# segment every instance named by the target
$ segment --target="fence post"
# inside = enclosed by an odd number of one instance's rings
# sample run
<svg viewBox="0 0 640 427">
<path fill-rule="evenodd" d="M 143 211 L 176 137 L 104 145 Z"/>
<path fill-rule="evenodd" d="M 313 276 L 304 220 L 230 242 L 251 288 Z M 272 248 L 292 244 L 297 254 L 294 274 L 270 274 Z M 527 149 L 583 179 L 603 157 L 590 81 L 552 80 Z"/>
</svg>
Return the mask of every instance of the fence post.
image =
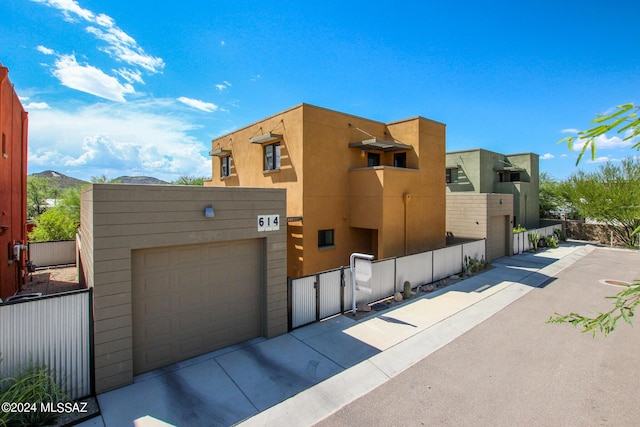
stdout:
<svg viewBox="0 0 640 427">
<path fill-rule="evenodd" d="M 314 284 L 316 297 L 315 312 L 316 321 L 320 321 L 320 287 L 319 274 L 315 274 L 315 282 Z"/>
<path fill-rule="evenodd" d="M 341 266 L 340 271 L 340 279 L 341 283 L 340 290 L 340 313 L 344 315 L 345 297 L 345 287 L 344 266 Z"/>
<path fill-rule="evenodd" d="M 89 371 L 90 391 L 91 395 L 95 396 L 95 356 L 94 333 L 94 326 L 93 303 L 93 287 L 89 287 L 88 297 L 89 299 L 88 305 L 89 307 L 89 313 L 88 317 L 89 325 L 88 332 L 89 330 Z"/>
<path fill-rule="evenodd" d="M 287 277 L 287 306 L 288 328 L 288 332 L 292 331 L 292 315 L 293 308 L 292 285 L 292 278 L 288 276 Z"/>
</svg>

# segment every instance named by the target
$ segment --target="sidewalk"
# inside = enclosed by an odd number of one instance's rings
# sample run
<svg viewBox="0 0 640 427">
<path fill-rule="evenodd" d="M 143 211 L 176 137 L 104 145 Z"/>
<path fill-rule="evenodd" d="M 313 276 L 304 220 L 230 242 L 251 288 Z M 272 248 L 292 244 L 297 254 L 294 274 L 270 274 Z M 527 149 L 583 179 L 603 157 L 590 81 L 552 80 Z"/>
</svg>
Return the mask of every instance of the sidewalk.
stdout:
<svg viewBox="0 0 640 427">
<path fill-rule="evenodd" d="M 234 346 L 137 377 L 134 384 L 97 396 L 103 414 L 80 425 L 110 426 L 139 425 L 210 425 L 312 425 L 397 375 L 537 287 L 545 284 L 559 272 L 592 251 L 594 247 L 572 242 L 555 249 L 503 258 L 493 261 L 493 269 L 459 282 L 398 307 L 384 311 L 357 322 L 345 315 L 307 326 L 271 340 L 257 339 L 243 345 Z"/>
</svg>

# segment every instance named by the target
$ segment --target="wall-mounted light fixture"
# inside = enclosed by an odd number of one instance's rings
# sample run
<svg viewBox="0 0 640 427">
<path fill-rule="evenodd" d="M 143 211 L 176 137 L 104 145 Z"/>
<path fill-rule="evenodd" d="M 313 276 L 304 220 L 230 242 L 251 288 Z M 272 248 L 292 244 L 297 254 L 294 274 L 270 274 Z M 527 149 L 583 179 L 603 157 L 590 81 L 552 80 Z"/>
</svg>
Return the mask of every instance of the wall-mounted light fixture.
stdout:
<svg viewBox="0 0 640 427">
<path fill-rule="evenodd" d="M 208 218 L 213 218 L 215 215 L 212 205 L 205 207 L 204 214 L 205 217 Z"/>
</svg>

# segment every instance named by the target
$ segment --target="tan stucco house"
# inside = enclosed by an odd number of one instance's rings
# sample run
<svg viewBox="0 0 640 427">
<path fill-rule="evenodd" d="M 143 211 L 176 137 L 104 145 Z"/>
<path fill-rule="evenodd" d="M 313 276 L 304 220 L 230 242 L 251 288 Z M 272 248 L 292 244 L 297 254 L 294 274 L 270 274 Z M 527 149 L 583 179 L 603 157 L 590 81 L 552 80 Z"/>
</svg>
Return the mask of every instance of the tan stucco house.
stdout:
<svg viewBox="0 0 640 427">
<path fill-rule="evenodd" d="M 420 252 L 445 246 L 445 125 L 422 117 L 385 123 L 306 104 L 301 104 L 212 140 L 212 180 L 204 185 L 228 187 L 284 188 L 287 192 L 287 274 L 292 277 L 310 274 L 348 264 L 352 252 L 369 253 L 381 258 Z"/>
</svg>

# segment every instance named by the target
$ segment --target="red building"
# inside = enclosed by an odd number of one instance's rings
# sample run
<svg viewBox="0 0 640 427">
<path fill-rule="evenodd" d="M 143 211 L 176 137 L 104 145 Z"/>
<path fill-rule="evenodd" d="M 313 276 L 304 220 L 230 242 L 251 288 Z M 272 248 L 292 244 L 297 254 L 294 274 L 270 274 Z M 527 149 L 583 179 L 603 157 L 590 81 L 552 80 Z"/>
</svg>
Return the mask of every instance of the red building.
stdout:
<svg viewBox="0 0 640 427">
<path fill-rule="evenodd" d="M 28 114 L 24 109 L 8 77 L 9 70 L 0 63 L 0 133 L 1 137 L 0 168 L 0 296 L 3 300 L 17 292 L 26 277 L 26 248 L 27 238 L 26 233 L 27 211 L 27 166 Z"/>
</svg>

